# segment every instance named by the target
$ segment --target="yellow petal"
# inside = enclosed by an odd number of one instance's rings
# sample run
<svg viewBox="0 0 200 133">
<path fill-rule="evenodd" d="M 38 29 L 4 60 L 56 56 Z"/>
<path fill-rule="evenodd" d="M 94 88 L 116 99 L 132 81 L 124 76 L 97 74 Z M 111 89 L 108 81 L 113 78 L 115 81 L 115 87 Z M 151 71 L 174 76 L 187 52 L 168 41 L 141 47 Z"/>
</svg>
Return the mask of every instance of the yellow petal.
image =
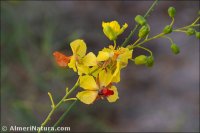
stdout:
<svg viewBox="0 0 200 133">
<path fill-rule="evenodd" d="M 94 80 L 93 76 L 86 75 L 84 76 L 80 76 L 80 87 L 84 88 L 86 90 L 98 90 L 98 87 L 95 80 Z"/>
<path fill-rule="evenodd" d="M 118 83 L 120 80 L 120 72 L 119 70 L 115 76 L 113 76 L 112 81 L 113 82 Z"/>
<path fill-rule="evenodd" d="M 81 91 L 83 92 L 79 92 L 76 96 L 80 101 L 86 104 L 92 104 L 95 100 L 98 94 L 98 91 Z"/>
<path fill-rule="evenodd" d="M 77 72 L 76 63 L 76 61 L 75 56 L 72 56 L 70 61 L 68 65 L 70 69 L 71 68 L 75 71 L 73 72 Z"/>
<path fill-rule="evenodd" d="M 115 70 L 112 76 L 112 78 L 116 76 L 121 69 L 120 64 L 120 62 L 117 62 L 117 65 Z"/>
<path fill-rule="evenodd" d="M 94 55 L 95 54 L 91 52 L 87 54 L 83 59 L 83 64 L 86 66 L 96 66 L 97 64 L 97 57 Z"/>
<path fill-rule="evenodd" d="M 111 70 L 107 69 L 108 70 L 102 70 L 99 74 L 99 82 L 101 87 L 105 86 L 103 87 L 105 87 L 111 83 L 112 77 Z"/>
<path fill-rule="evenodd" d="M 74 41 L 70 43 L 70 44 L 73 54 L 80 55 L 78 56 L 83 57 L 86 53 L 86 49 L 87 49 L 86 45 L 84 41 L 80 39 L 78 39 Z"/>
<path fill-rule="evenodd" d="M 117 21 L 113 21 L 109 23 L 110 26 L 114 31 L 116 33 L 120 32 L 120 26 L 118 22 Z"/>
<path fill-rule="evenodd" d="M 127 48 L 123 50 L 126 50 L 121 54 L 119 55 L 117 60 L 121 62 L 121 67 L 124 68 L 128 63 L 128 59 L 131 59 L 132 58 L 132 54 L 133 50 L 128 50 Z"/>
<path fill-rule="evenodd" d="M 110 26 L 104 26 L 103 31 L 106 36 L 112 41 L 117 39 L 117 35 Z"/>
<path fill-rule="evenodd" d="M 95 67 L 89 68 L 89 73 L 95 77 L 97 77 L 99 73 L 102 69 L 102 68 L 98 66 L 93 66 Z"/>
<path fill-rule="evenodd" d="M 122 34 L 128 26 L 128 25 L 129 24 L 125 23 L 120 30 L 120 32 L 118 32 L 118 35 Z"/>
<path fill-rule="evenodd" d="M 99 51 L 97 58 L 97 61 L 105 61 L 109 59 L 109 53 L 107 52 Z"/>
<path fill-rule="evenodd" d="M 109 89 L 115 92 L 114 93 L 114 94 L 107 97 L 107 100 L 110 102 L 115 102 L 118 98 L 119 100 L 117 88 L 114 86 L 113 86 Z"/>
<path fill-rule="evenodd" d="M 89 67 L 81 64 L 77 63 L 78 75 L 87 74 L 89 73 Z"/>
</svg>

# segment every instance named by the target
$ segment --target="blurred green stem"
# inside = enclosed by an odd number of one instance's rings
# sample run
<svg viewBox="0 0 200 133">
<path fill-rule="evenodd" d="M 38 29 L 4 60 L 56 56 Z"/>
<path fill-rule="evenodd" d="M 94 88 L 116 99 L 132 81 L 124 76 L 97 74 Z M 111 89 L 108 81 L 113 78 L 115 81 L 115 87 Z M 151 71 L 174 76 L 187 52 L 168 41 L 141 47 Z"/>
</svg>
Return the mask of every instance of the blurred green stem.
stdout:
<svg viewBox="0 0 200 133">
<path fill-rule="evenodd" d="M 54 126 L 54 130 L 58 125 L 62 124 L 61 123 L 67 115 L 71 109 L 77 102 L 79 100 L 77 100 L 73 101 L 73 102 L 67 109 L 63 114 L 54 125 L 53 128 Z M 52 131 L 48 132 L 50 133 Z"/>
<path fill-rule="evenodd" d="M 51 117 L 55 111 L 56 110 L 57 110 L 67 97 L 79 86 L 79 78 L 77 81 L 70 91 L 67 93 L 66 94 L 55 106 L 56 107 L 52 107 L 52 109 L 45 120 L 44 121 L 41 125 L 41 127 L 38 132 L 39 133 L 41 132 L 41 128 L 45 127 L 47 123 L 51 120 Z M 70 106 L 69 108 L 71 109 Z"/>
<path fill-rule="evenodd" d="M 139 26 L 139 24 L 137 24 L 134 28 L 129 35 L 125 40 L 121 46 L 123 47 L 126 46 L 134 35 L 135 32 Z M 153 9 L 157 3 L 158 1 L 159 0 L 155 0 L 149 9 L 144 16 L 144 18 L 147 18 L 153 10 Z"/>
</svg>

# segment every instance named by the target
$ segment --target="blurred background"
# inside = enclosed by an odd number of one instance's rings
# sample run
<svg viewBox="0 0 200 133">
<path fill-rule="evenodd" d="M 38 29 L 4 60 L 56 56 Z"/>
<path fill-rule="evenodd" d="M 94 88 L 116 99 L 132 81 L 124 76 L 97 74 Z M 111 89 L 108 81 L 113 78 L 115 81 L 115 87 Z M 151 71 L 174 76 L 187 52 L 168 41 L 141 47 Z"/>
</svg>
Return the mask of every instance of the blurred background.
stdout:
<svg viewBox="0 0 200 133">
<path fill-rule="evenodd" d="M 1 124 L 9 126 L 14 125 L 21 126 L 40 125 L 46 117 L 50 110 L 50 101 L 47 92 L 51 92 L 56 102 L 59 101 L 65 92 L 65 87 L 72 87 L 78 76 L 71 70 L 58 67 L 55 62 L 52 53 L 56 50 L 64 52 L 68 55 L 71 53 L 69 43 L 78 38 L 84 39 L 88 47 L 88 51 L 92 51 L 96 53 L 104 47 L 111 43 L 103 34 L 101 25 L 102 21 L 108 21 L 117 20 L 121 24 L 128 23 L 129 27 L 119 39 L 117 44 L 121 44 L 130 31 L 135 26 L 134 17 L 138 14 L 144 14 L 148 9 L 153 1 L 109 1 L 105 2 L 95 1 L 96 2 L 88 1 L 84 2 L 78 1 L 1 1 Z M 76 104 L 64 121 L 62 126 L 71 126 L 71 131 L 78 132 L 107 131 L 140 132 L 195 132 L 199 131 L 199 41 L 193 36 L 186 36 L 183 32 L 170 35 L 174 41 L 181 49 L 181 53 L 176 56 L 171 53 L 170 48 L 170 42 L 165 39 L 160 39 L 152 41 L 144 45 L 153 51 L 155 59 L 155 64 L 153 68 L 147 68 L 144 66 L 137 66 L 130 62 L 128 67 L 122 70 L 121 81 L 117 86 L 119 90 L 119 99 L 116 103 L 110 104 L 105 100 L 99 100 L 94 104 L 89 106 L 81 103 Z M 149 24 L 151 27 L 151 36 L 161 32 L 164 26 L 171 22 L 167 12 L 168 6 L 174 6 L 177 11 L 175 18 L 175 27 L 182 27 L 190 24 L 197 16 L 199 1 L 161 1 L 148 19 Z M 47 125 L 52 125 L 62 114 L 66 109 L 70 102 L 63 105 L 53 116 L 51 122 Z M 148 54 L 140 50 L 135 50 L 133 56 L 143 53 Z M 77 93 L 73 93 L 73 98 Z M 136 36 L 133 40 L 137 40 Z"/>
</svg>

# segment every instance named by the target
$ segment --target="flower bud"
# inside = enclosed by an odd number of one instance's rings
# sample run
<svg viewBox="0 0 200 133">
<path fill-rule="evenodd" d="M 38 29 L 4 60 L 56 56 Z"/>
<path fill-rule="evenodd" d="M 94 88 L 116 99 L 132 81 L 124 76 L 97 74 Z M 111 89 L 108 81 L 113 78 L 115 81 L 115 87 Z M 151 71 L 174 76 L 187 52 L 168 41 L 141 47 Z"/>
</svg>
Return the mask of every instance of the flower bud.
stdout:
<svg viewBox="0 0 200 133">
<path fill-rule="evenodd" d="M 172 27 L 169 25 L 165 26 L 165 28 L 163 29 L 163 33 L 168 34 L 172 32 Z"/>
<path fill-rule="evenodd" d="M 139 31 L 139 35 L 138 33 L 139 38 L 144 38 L 150 31 L 149 27 L 146 25 L 142 26 L 142 27 Z"/>
<path fill-rule="evenodd" d="M 176 44 L 172 44 L 171 47 L 171 51 L 175 54 L 176 54 L 180 53 L 180 49 L 179 48 Z"/>
<path fill-rule="evenodd" d="M 145 65 L 148 67 L 152 67 L 154 64 L 154 60 L 153 56 L 149 56 L 148 58 L 147 56 L 147 60 Z"/>
<path fill-rule="evenodd" d="M 117 37 L 113 30 L 110 26 L 105 26 L 103 29 L 104 34 L 108 37 L 111 41 L 116 40 Z"/>
<path fill-rule="evenodd" d="M 174 7 L 169 7 L 168 10 L 168 15 L 172 18 L 174 18 L 176 11 Z"/>
<path fill-rule="evenodd" d="M 135 60 L 135 64 L 137 65 L 141 65 L 146 63 L 147 61 L 147 57 L 144 55 L 140 55 L 136 57 Z"/>
<path fill-rule="evenodd" d="M 186 32 L 186 33 L 188 36 L 193 35 L 195 34 L 195 30 L 192 28 L 188 28 Z"/>
<path fill-rule="evenodd" d="M 197 39 L 200 39 L 200 32 L 197 32 L 196 30 L 195 35 Z"/>
<path fill-rule="evenodd" d="M 135 17 L 135 21 L 139 24 L 142 25 L 142 26 L 146 24 L 146 21 L 144 17 L 140 15 L 138 15 Z"/>
</svg>

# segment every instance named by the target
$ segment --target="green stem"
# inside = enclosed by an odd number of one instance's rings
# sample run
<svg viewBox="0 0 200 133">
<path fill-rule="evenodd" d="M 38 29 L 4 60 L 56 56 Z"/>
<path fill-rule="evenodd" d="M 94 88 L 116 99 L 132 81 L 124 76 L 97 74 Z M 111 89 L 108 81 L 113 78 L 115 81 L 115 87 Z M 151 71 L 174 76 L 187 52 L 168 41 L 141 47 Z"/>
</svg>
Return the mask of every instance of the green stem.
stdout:
<svg viewBox="0 0 200 133">
<path fill-rule="evenodd" d="M 172 18 L 172 21 L 170 25 L 171 27 L 174 23 L 174 18 Z"/>
<path fill-rule="evenodd" d="M 137 24 L 134 28 L 129 35 L 125 40 L 121 46 L 123 47 L 126 46 L 134 35 L 135 32 L 139 26 L 139 24 Z M 158 1 L 159 0 L 155 0 L 149 9 L 144 16 L 144 18 L 147 18 L 149 15 L 153 10 L 153 9 L 157 3 Z"/>
<path fill-rule="evenodd" d="M 116 47 L 116 40 L 114 40 L 114 50 Z"/>
<path fill-rule="evenodd" d="M 164 33 L 159 33 L 161 34 L 158 34 L 153 37 L 147 39 L 141 42 L 136 45 L 132 45 L 128 48 L 130 49 L 133 49 L 135 47 L 140 46 L 140 45 L 152 40 L 155 39 L 159 38 L 165 35 Z"/>
<path fill-rule="evenodd" d="M 138 38 L 133 45 L 137 44 L 141 39 L 142 38 Z"/>
<path fill-rule="evenodd" d="M 163 38 L 167 38 L 170 42 L 172 45 L 174 43 L 172 39 L 170 37 L 166 36 L 162 36 Z"/>
<path fill-rule="evenodd" d="M 55 128 L 59 126 L 57 125 L 60 125 L 67 115 L 71 109 L 77 102 L 79 100 L 75 100 L 67 109 L 58 120 L 54 125 L 53 127 Z"/>
<path fill-rule="evenodd" d="M 200 24 L 195 24 L 199 21 L 200 17 L 198 17 L 193 23 L 189 25 L 184 27 L 178 28 L 175 30 L 181 30 L 186 29 L 192 27 L 196 27 L 200 26 Z"/>
<path fill-rule="evenodd" d="M 186 33 L 186 31 L 182 30 L 181 30 L 175 29 L 177 30 L 173 30 L 173 32 L 182 32 Z"/>
<path fill-rule="evenodd" d="M 153 55 L 152 51 L 144 47 L 140 46 L 135 46 L 135 47 L 143 49 L 149 52 L 152 57 Z"/>
<path fill-rule="evenodd" d="M 190 25 L 195 25 L 198 20 L 199 22 L 200 17 L 199 17 Z"/>
<path fill-rule="evenodd" d="M 41 125 L 41 127 L 38 132 L 39 133 L 41 132 L 41 128 L 45 126 L 46 126 L 46 125 L 51 119 L 51 117 L 57 108 L 60 107 L 60 106 L 69 95 L 79 86 L 79 78 L 77 81 L 70 91 L 67 93 L 66 94 L 55 106 L 53 109 L 52 107 L 52 109 L 44 121 Z"/>
</svg>

